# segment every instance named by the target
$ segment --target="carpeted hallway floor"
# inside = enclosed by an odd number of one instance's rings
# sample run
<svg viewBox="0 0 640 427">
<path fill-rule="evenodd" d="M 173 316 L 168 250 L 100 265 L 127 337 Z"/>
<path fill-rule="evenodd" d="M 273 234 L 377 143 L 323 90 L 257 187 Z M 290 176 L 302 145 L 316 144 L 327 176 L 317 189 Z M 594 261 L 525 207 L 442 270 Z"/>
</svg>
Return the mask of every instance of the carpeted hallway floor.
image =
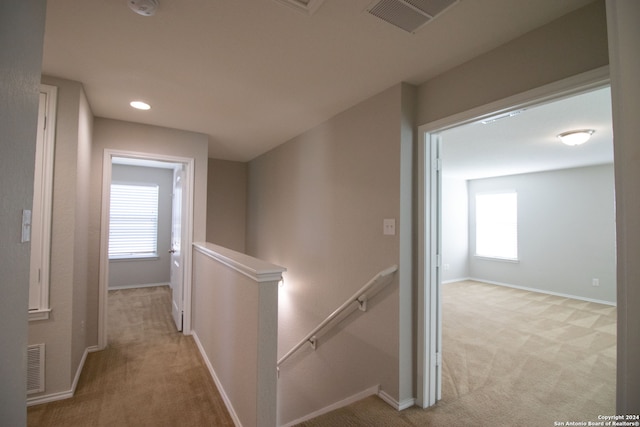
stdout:
<svg viewBox="0 0 640 427">
<path fill-rule="evenodd" d="M 109 314 L 109 344 L 106 350 L 88 354 L 74 398 L 30 407 L 28 411 L 28 426 L 56 427 L 95 426 L 123 427 L 128 426 L 234 426 L 233 422 L 216 388 L 192 338 L 177 332 L 170 313 L 170 288 L 167 286 L 111 291 L 108 304 Z"/>
<path fill-rule="evenodd" d="M 424 410 L 414 407 L 398 413 L 377 397 L 372 397 L 301 424 L 308 427 L 336 426 L 555 426 L 554 422 L 581 421 L 598 421 L 598 415 L 615 415 L 616 333 L 616 307 L 469 281 L 443 285 L 443 398 L 435 407 Z"/>
</svg>

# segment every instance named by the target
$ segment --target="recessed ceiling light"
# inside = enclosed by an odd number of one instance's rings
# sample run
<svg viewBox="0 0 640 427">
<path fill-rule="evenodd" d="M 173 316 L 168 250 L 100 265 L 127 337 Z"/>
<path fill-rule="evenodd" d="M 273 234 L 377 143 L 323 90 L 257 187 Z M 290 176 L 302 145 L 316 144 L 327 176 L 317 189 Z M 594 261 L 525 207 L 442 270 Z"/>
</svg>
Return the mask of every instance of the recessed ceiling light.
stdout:
<svg viewBox="0 0 640 427">
<path fill-rule="evenodd" d="M 130 106 L 137 109 L 142 110 L 148 110 L 152 107 L 149 104 L 141 101 L 132 101 L 131 103 L 130 101 Z"/>
<path fill-rule="evenodd" d="M 591 136 L 596 130 L 586 129 L 584 130 L 578 130 L 565 132 L 557 135 L 560 140 L 565 144 L 571 146 L 575 146 L 580 145 L 584 143 L 589 140 Z"/>
</svg>

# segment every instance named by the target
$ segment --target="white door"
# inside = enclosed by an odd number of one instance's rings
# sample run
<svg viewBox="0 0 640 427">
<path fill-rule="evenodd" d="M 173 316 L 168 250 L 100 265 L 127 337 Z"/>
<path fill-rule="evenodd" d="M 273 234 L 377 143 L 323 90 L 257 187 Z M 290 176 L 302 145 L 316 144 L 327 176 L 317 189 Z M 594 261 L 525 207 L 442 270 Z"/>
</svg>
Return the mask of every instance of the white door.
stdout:
<svg viewBox="0 0 640 427">
<path fill-rule="evenodd" d="M 182 331 L 183 327 L 183 280 L 184 276 L 183 269 L 182 234 L 184 203 L 183 190 L 184 170 L 184 166 L 180 165 L 174 169 L 173 184 L 172 213 L 171 247 L 169 251 L 171 254 L 171 266 L 170 273 L 172 296 L 172 315 L 178 331 Z"/>
<path fill-rule="evenodd" d="M 441 399 L 442 369 L 442 336 L 441 291 L 440 286 L 441 278 L 440 269 L 442 248 L 441 229 L 441 142 L 438 134 L 427 134 L 422 149 L 421 158 L 424 162 L 421 174 L 421 185 L 424 196 L 420 207 L 423 224 L 421 233 L 419 249 L 422 260 L 420 267 L 424 283 L 420 286 L 419 294 L 420 304 L 418 332 L 419 336 L 419 354 L 418 377 L 420 381 L 417 392 L 417 404 L 424 408 L 435 405 L 437 401 Z"/>
</svg>

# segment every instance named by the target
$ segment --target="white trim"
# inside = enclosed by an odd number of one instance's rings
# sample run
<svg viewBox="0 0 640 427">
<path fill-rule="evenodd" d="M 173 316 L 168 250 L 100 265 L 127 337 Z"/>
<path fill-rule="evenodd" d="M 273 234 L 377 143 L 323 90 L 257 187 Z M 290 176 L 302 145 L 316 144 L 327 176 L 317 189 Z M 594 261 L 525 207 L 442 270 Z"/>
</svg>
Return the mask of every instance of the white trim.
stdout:
<svg viewBox="0 0 640 427">
<path fill-rule="evenodd" d="M 452 283 L 454 283 L 462 281 L 472 280 L 474 280 L 469 277 L 465 277 L 461 278 L 458 278 L 445 281 L 442 281 L 441 284 L 444 285 Z"/>
<path fill-rule="evenodd" d="M 350 396 L 344 399 L 318 410 L 283 425 L 280 427 L 290 427 L 317 417 L 349 405 L 356 402 L 373 395 L 381 395 L 380 389 L 380 385 L 375 385 Z M 383 398 L 383 400 L 387 400 Z"/>
<path fill-rule="evenodd" d="M 91 346 L 86 348 L 79 364 L 70 390 L 66 391 L 49 394 L 26 399 L 27 406 L 32 406 L 52 402 L 71 398 L 74 396 L 81 373 L 83 369 L 88 353 L 97 351 L 100 349 L 96 346 Z"/>
<path fill-rule="evenodd" d="M 232 404 L 223 387 L 221 382 L 218 378 L 212 365 L 196 332 L 193 330 L 191 334 L 203 359 L 216 386 L 235 425 L 239 427 L 242 427 L 242 424 Z"/>
<path fill-rule="evenodd" d="M 539 105 L 605 86 L 609 83 L 609 66 L 604 66 L 527 91 L 428 123 L 418 127 L 418 209 L 418 296 L 417 313 L 418 325 L 417 348 L 417 404 L 426 407 L 433 405 L 432 394 L 440 380 L 439 375 L 433 375 L 433 361 L 431 356 L 435 353 L 433 332 L 438 330 L 433 323 L 441 308 L 440 306 L 433 310 L 433 300 L 428 297 L 436 294 L 440 284 L 433 280 L 433 270 L 438 270 L 431 261 L 434 257 L 431 239 L 426 234 L 433 225 L 432 214 L 433 209 L 431 196 L 432 190 L 428 185 L 436 165 L 431 162 L 432 157 L 431 148 L 437 137 L 438 132 L 499 114 L 535 105 Z"/>
<path fill-rule="evenodd" d="M 384 401 L 395 409 L 399 411 L 412 407 L 416 404 L 416 398 L 409 398 L 404 400 L 400 402 L 394 399 L 394 398 L 384 391 L 379 391 L 378 396 Z"/>
<path fill-rule="evenodd" d="M 33 310 L 29 310 L 28 316 L 28 320 L 31 321 L 45 320 L 49 319 L 51 311 L 53 311 L 49 308 L 45 309 Z"/>
<path fill-rule="evenodd" d="M 109 286 L 108 291 L 112 291 L 130 289 L 144 288 L 155 287 L 166 286 L 170 286 L 170 284 L 165 282 L 162 283 L 138 284 L 127 285 L 115 287 L 110 287 Z"/>
<path fill-rule="evenodd" d="M 210 243 L 204 243 L 198 242 L 193 244 L 193 248 L 197 251 L 230 268 L 252 279 L 257 282 L 268 282 L 279 281 L 282 279 L 282 275 L 287 269 L 230 249 Z"/>
<path fill-rule="evenodd" d="M 191 248 L 193 241 L 193 227 L 195 172 L 195 159 L 183 157 L 109 149 L 105 149 L 103 157 L 101 225 L 100 242 L 99 303 L 98 308 L 98 347 L 103 350 L 107 345 L 107 301 L 109 277 L 108 278 L 109 262 L 108 252 L 110 187 L 112 176 L 112 157 L 119 157 L 146 160 L 154 160 L 180 164 L 184 165 L 186 186 L 185 196 L 187 201 L 184 216 L 184 247 Z M 186 249 L 183 253 L 183 335 L 191 335 L 191 295 L 192 251 Z"/>
<path fill-rule="evenodd" d="M 52 216 L 55 147 L 55 141 L 57 117 L 57 87 L 51 85 L 41 84 L 39 93 L 45 95 L 46 101 L 42 107 L 43 111 L 42 123 L 38 123 L 38 136 L 42 135 L 42 139 L 38 138 L 38 156 L 36 156 L 36 168 L 34 178 L 34 198 L 38 198 L 37 203 L 40 208 L 40 215 L 32 217 L 32 233 L 37 228 L 40 239 L 39 247 L 33 245 L 32 250 L 37 250 L 39 254 L 40 265 L 39 283 L 33 287 L 38 287 L 38 307 L 29 312 L 29 321 L 36 320 L 45 320 L 49 318 L 50 306 L 49 296 L 50 288 L 50 259 Z M 30 274 L 35 274 L 30 266 Z M 31 306 L 31 297 L 28 305 Z M 32 285 L 30 277 L 30 290 Z"/>
<path fill-rule="evenodd" d="M 532 292 L 556 296 L 572 299 L 601 304 L 611 306 L 616 306 L 616 302 L 607 301 L 574 295 L 562 293 L 546 290 L 517 285 L 506 283 L 471 277 L 465 280 L 474 281 L 498 286 L 512 288 Z"/>
</svg>

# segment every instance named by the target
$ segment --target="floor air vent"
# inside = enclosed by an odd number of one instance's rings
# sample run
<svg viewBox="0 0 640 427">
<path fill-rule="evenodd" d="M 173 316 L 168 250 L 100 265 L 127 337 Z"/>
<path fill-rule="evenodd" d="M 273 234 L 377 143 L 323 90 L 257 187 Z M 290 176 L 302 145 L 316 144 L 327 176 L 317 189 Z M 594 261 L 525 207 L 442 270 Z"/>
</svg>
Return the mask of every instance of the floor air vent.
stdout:
<svg viewBox="0 0 640 427">
<path fill-rule="evenodd" d="M 368 10 L 369 13 L 391 24 L 408 32 L 413 33 L 460 0 L 381 0 L 374 3 Z"/>
<path fill-rule="evenodd" d="M 44 378 L 45 344 L 28 345 L 27 352 L 27 394 L 42 392 L 45 390 L 44 383 Z"/>
</svg>

